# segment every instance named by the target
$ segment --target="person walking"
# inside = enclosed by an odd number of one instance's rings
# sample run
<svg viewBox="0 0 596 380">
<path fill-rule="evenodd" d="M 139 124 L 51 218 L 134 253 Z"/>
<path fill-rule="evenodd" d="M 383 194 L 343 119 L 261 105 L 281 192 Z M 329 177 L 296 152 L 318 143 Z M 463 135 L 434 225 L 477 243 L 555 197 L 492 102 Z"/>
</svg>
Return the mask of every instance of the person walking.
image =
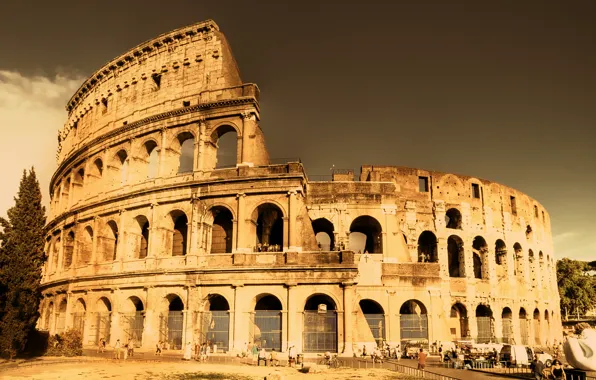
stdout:
<svg viewBox="0 0 596 380">
<path fill-rule="evenodd" d="M 120 341 L 118 338 L 114 346 L 114 358 L 119 360 L 120 358 L 120 354 L 121 346 Z"/>
<path fill-rule="evenodd" d="M 288 366 L 291 367 L 295 365 L 296 363 L 296 351 L 295 346 L 291 345 L 288 351 Z"/>
<path fill-rule="evenodd" d="M 128 343 L 128 355 L 131 357 L 133 357 L 134 353 L 134 338 L 131 338 Z"/>
<path fill-rule="evenodd" d="M 427 359 L 427 355 L 421 347 L 419 354 L 418 355 L 418 369 L 423 370 L 425 369 L 426 359 Z"/>
<path fill-rule="evenodd" d="M 561 362 L 557 359 L 558 360 L 554 360 L 550 369 L 550 375 L 556 380 L 562 380 L 566 379 L 566 374 L 563 367 L 562 368 Z"/>
<path fill-rule="evenodd" d="M 123 348 L 123 353 L 124 358 L 122 359 L 127 360 L 129 351 L 129 345 L 127 344 L 125 344 Z"/>
<path fill-rule="evenodd" d="M 256 344 L 254 343 L 253 342 L 252 351 L 252 359 L 253 363 L 257 360 L 258 354 L 258 348 Z M 258 366 L 258 363 L 257 364 Z"/>
<path fill-rule="evenodd" d="M 156 343 L 156 348 L 155 355 L 160 356 L 161 356 L 162 350 L 162 342 L 160 341 L 158 341 L 157 345 Z"/>
<path fill-rule="evenodd" d="M 440 345 L 438 350 L 439 356 L 439 362 L 443 362 L 443 349 L 442 345 Z"/>
<path fill-rule="evenodd" d="M 262 361 L 264 362 L 264 366 L 267 366 L 267 356 L 265 348 L 263 346 L 259 352 L 258 357 L 258 361 L 257 365 L 260 366 L 260 362 Z"/>
<path fill-rule="evenodd" d="M 538 380 L 543 380 L 544 378 L 544 373 L 545 367 L 544 363 L 536 356 L 534 357 L 533 366 L 533 374 L 535 379 Z"/>
</svg>

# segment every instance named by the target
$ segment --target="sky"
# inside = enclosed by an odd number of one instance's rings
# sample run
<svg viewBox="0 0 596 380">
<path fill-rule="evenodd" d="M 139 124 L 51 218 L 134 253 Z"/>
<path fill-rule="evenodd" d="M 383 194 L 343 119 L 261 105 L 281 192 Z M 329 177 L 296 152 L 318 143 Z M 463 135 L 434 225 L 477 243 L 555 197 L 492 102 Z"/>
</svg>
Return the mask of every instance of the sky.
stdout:
<svg viewBox="0 0 596 380">
<path fill-rule="evenodd" d="M 4 0 L 0 17 L 0 158 L 3 182 L 0 188 L 0 216 L 12 205 L 23 169 L 35 166 L 47 201 L 49 180 L 56 165 L 57 132 L 66 119 L 65 103 L 84 80 L 109 60 L 144 41 L 174 28 L 213 18 L 230 42 L 244 82 L 257 83 L 261 91 L 261 123 L 271 158 L 300 157 L 310 175 L 328 174 L 331 167 L 359 170 L 362 164 L 407 166 L 463 174 L 491 180 L 519 189 L 540 202 L 550 214 L 557 257 L 596 260 L 596 55 L 596 1 L 359 1 L 216 1 L 180 0 L 173 2 L 142 0 L 88 2 L 64 0 L 45 2 L 34 0 Z"/>
</svg>

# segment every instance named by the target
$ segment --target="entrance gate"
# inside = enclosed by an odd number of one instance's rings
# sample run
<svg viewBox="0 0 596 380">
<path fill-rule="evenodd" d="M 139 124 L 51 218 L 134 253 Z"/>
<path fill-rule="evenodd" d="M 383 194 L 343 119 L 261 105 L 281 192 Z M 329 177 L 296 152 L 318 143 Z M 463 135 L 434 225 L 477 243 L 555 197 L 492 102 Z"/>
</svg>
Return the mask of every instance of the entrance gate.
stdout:
<svg viewBox="0 0 596 380">
<path fill-rule="evenodd" d="M 254 317 L 254 322 L 252 326 L 254 330 L 253 336 L 254 336 L 253 342 L 257 344 L 262 348 L 268 349 L 274 349 L 279 352 L 281 351 L 282 325 L 282 313 L 279 311 L 272 311 L 256 310 Z"/>
<path fill-rule="evenodd" d="M 478 328 L 477 343 L 490 343 L 492 336 L 492 324 L 491 317 L 477 317 L 477 326 Z"/>
<path fill-rule="evenodd" d="M 85 321 L 85 313 L 73 313 L 73 329 L 77 331 L 81 334 L 81 338 L 83 338 Z"/>
<path fill-rule="evenodd" d="M 172 311 L 165 315 L 160 315 L 160 339 L 165 342 L 168 342 L 171 350 L 178 350 L 182 349 L 183 325 L 183 320 L 184 314 L 179 311 Z"/>
<path fill-rule="evenodd" d="M 202 342 L 205 342 L 217 345 L 217 350 L 222 349 L 227 352 L 229 348 L 229 311 L 210 311 L 208 312 L 203 312 L 201 318 L 201 328 Z"/>
<path fill-rule="evenodd" d="M 135 347 L 140 347 L 142 344 L 142 339 L 144 323 L 144 317 L 142 311 L 137 311 L 139 312 L 122 314 L 121 317 L 121 325 L 123 328 L 125 338 L 125 342 L 128 342 L 131 338 L 134 339 Z"/>
<path fill-rule="evenodd" d="M 512 333 L 513 329 L 512 319 L 510 318 L 503 318 L 502 321 L 502 329 L 503 343 L 511 344 L 513 335 Z"/>
<path fill-rule="evenodd" d="M 384 324 L 385 322 L 385 318 L 384 314 L 364 314 L 369 326 L 371 332 L 377 344 L 377 347 L 380 347 L 384 339 L 385 335 L 385 328 Z"/>
<path fill-rule="evenodd" d="M 520 330 L 521 340 L 523 345 L 527 345 L 529 344 L 529 340 L 528 335 L 529 330 L 528 326 L 529 322 L 527 319 L 520 319 Z"/>
<path fill-rule="evenodd" d="M 97 345 L 100 339 L 104 338 L 108 344 L 110 341 L 110 327 L 111 323 L 110 318 L 110 312 L 104 313 L 94 313 L 91 324 L 89 334 L 89 342 Z"/>
<path fill-rule="evenodd" d="M 422 339 L 428 339 L 428 323 L 427 314 L 400 314 L 400 331 L 401 339 L 409 339 L 413 340 Z"/>
<path fill-rule="evenodd" d="M 304 324 L 303 340 L 304 352 L 337 352 L 337 313 L 333 310 L 328 310 L 324 312 L 304 310 Z"/>
</svg>

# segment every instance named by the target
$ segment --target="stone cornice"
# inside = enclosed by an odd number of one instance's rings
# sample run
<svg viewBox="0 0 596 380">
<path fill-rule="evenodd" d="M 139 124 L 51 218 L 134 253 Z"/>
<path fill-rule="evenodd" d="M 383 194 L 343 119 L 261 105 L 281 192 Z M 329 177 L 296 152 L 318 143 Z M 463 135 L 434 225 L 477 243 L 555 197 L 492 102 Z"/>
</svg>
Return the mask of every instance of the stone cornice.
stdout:
<svg viewBox="0 0 596 380">
<path fill-rule="evenodd" d="M 135 62 L 150 54 L 153 50 L 165 45 L 177 44 L 184 39 L 190 38 L 196 35 L 205 35 L 205 39 L 212 30 L 219 31 L 218 25 L 212 20 L 208 20 L 191 25 L 176 29 L 153 38 L 142 43 L 129 50 L 125 53 L 111 60 L 94 73 L 85 81 L 71 98 L 67 104 L 66 108 L 70 115 L 72 111 L 99 82 L 113 71 L 117 70 L 121 70 L 129 66 L 131 62 Z"/>
<path fill-rule="evenodd" d="M 107 140 L 135 129 L 146 124 L 157 122 L 192 113 L 231 106 L 246 105 L 253 105 L 259 111 L 258 100 L 253 96 L 246 96 L 233 99 L 225 99 L 213 102 L 202 103 L 192 106 L 185 107 L 153 115 L 125 125 L 97 137 L 72 153 L 62 161 L 52 177 L 49 188 L 50 194 L 53 194 L 53 190 L 57 178 L 61 177 L 71 163 L 72 164 L 84 153 L 88 151 L 91 147 Z"/>
</svg>

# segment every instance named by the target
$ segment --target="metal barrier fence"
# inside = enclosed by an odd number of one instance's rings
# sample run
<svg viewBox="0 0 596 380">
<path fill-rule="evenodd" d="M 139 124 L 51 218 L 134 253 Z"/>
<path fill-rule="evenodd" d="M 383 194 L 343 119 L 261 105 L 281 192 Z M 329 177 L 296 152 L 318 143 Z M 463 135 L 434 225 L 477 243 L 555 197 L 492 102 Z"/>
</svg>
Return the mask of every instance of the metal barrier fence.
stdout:
<svg viewBox="0 0 596 380">
<path fill-rule="evenodd" d="M 385 314 L 364 314 L 365 317 L 368 323 L 369 328 L 377 344 L 377 346 L 381 346 L 382 343 L 385 338 Z"/>
<path fill-rule="evenodd" d="M 335 311 L 327 311 L 323 313 L 316 311 L 304 311 L 304 330 L 303 334 L 304 350 L 306 352 L 337 352 L 337 315 Z"/>
<path fill-rule="evenodd" d="M 402 339 L 428 339 L 428 323 L 426 314 L 416 315 L 418 314 L 400 314 L 400 331 Z"/>
<path fill-rule="evenodd" d="M 281 311 L 270 311 L 256 310 L 254 317 L 254 342 L 259 344 L 260 347 L 267 349 L 274 349 L 279 352 L 281 351 L 282 325 L 282 315 Z"/>
<path fill-rule="evenodd" d="M 230 320 L 229 311 L 212 311 L 208 312 L 203 312 L 200 317 L 201 329 L 201 342 L 210 342 L 213 344 L 217 345 L 218 352 L 220 348 L 224 351 L 228 351 L 229 339 L 229 326 Z"/>
<path fill-rule="evenodd" d="M 144 316 L 142 311 L 137 311 L 139 312 L 122 314 L 120 322 L 124 332 L 125 340 L 121 343 L 126 344 L 131 338 L 134 339 L 135 347 L 141 347 L 142 343 L 142 339 L 144 324 Z"/>
</svg>

